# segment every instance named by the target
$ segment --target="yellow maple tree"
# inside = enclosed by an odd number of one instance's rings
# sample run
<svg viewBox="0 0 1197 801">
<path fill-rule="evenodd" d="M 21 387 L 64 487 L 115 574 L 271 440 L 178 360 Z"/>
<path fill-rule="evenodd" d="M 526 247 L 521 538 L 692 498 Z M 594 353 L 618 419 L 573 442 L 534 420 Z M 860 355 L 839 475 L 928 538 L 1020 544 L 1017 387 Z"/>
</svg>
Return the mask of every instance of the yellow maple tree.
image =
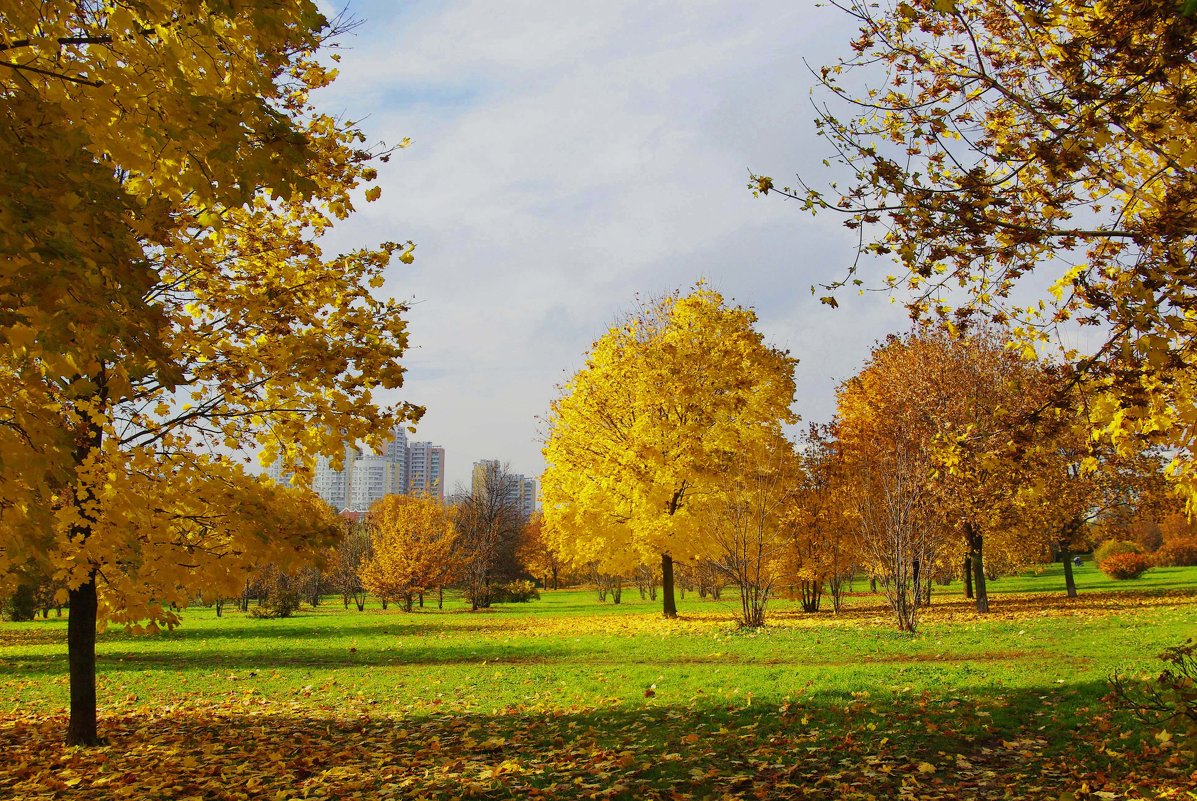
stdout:
<svg viewBox="0 0 1197 801">
<path fill-rule="evenodd" d="M 71 702 L 68 742 L 96 744 L 95 631 L 105 620 L 172 626 L 195 588 L 232 592 L 266 558 L 285 566 L 332 543 L 323 507 L 247 473 L 236 451 L 260 448 L 267 463 L 278 457 L 302 484 L 319 453 L 340 459 L 347 439 L 377 443 L 393 425 L 417 418 L 420 410 L 405 403 L 384 406 L 371 393 L 401 385 L 407 337 L 402 304 L 372 296 L 392 255 L 410 261 L 410 247 L 389 243 L 331 257 L 321 251 L 320 236 L 353 210 L 359 187 L 377 177 L 371 160 L 388 154 L 363 147 L 363 133 L 314 109 L 308 95 L 336 76 L 315 54 L 335 31 L 311 1 L 213 5 L 185 0 L 82 3 L 59 1 L 7 6 L 0 16 L 0 163 L 12 166 L 0 175 L 0 369 L 7 390 L 0 430 L 0 577 L 37 560 L 68 589 Z"/>
<path fill-rule="evenodd" d="M 673 580 L 673 560 L 715 556 L 717 548 L 694 511 L 718 495 L 725 465 L 754 437 L 768 436 L 779 423 L 793 422 L 794 358 L 764 344 L 751 309 L 728 305 L 720 294 L 701 284 L 688 294 L 673 293 L 640 308 L 594 343 L 585 366 L 566 385 L 551 406 L 542 497 L 547 528 L 556 545 L 576 566 L 597 565 L 605 572 L 623 574 L 658 560 L 662 566 L 663 612 L 668 617 L 676 616 Z"/>
</svg>

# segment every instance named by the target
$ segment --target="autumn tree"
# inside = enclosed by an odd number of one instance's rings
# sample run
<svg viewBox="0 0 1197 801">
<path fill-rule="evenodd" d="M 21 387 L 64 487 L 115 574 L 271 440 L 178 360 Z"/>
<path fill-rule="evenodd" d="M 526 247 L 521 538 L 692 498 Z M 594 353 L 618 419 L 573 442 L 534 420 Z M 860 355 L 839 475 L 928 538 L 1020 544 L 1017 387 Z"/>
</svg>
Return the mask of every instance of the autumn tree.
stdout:
<svg viewBox="0 0 1197 801">
<path fill-rule="evenodd" d="M 694 513 L 720 492 L 721 470 L 739 450 L 780 423 L 793 421 L 794 361 L 788 354 L 765 345 L 752 310 L 727 304 L 719 293 L 700 285 L 688 295 L 674 293 L 640 307 L 595 342 L 584 366 L 566 385 L 551 406 L 542 493 L 545 518 L 560 548 L 578 565 L 599 561 L 608 573 L 623 574 L 642 564 L 661 563 L 663 613 L 676 618 L 673 560 L 712 556 L 719 550 Z"/>
<path fill-rule="evenodd" d="M 362 569 L 372 556 L 373 548 L 371 534 L 368 526 L 364 520 L 348 521 L 342 519 L 342 535 L 328 559 L 327 575 L 330 586 L 342 596 L 344 609 L 348 608 L 351 600 L 359 611 L 364 611 L 367 592 L 361 578 Z"/>
<path fill-rule="evenodd" d="M 824 589 L 830 592 L 833 610 L 838 613 L 842 608 L 843 594 L 856 563 L 851 533 L 855 523 L 849 509 L 850 492 L 836 433 L 836 424 L 811 425 L 806 435 L 801 454 L 801 468 L 789 519 L 788 574 L 805 611 L 817 611 Z"/>
<path fill-rule="evenodd" d="M 473 610 L 490 607 L 495 585 L 518 579 L 522 570 L 515 556 L 521 529 L 525 521 L 520 510 L 517 480 L 508 465 L 495 462 L 486 462 L 468 493 L 460 492 L 454 500 L 456 525 L 459 537 L 458 545 L 459 577 Z"/>
<path fill-rule="evenodd" d="M 560 579 L 564 564 L 562 557 L 544 530 L 545 523 L 543 513 L 537 512 L 531 516 L 521 529 L 517 553 L 517 558 L 529 574 L 541 578 L 543 585 L 547 588 L 558 589 Z"/>
<path fill-rule="evenodd" d="M 927 371 L 913 380 L 924 396 L 909 412 L 921 418 L 936 472 L 932 497 L 941 514 L 951 514 L 962 536 L 963 574 L 980 613 L 989 611 L 985 554 L 1001 558 L 1008 567 L 1020 566 L 1036 559 L 1041 551 L 1036 540 L 1016 534 L 1017 492 L 1030 480 L 1033 464 L 1026 456 L 1040 431 L 1036 422 L 1047 403 L 1051 385 L 1040 362 L 1028 359 L 1013 350 L 1005 329 L 980 327 L 965 332 L 929 327 L 907 342 L 915 368 Z"/>
<path fill-rule="evenodd" d="M 1094 534 L 1113 524 L 1116 529 L 1140 515 L 1151 518 L 1170 505 L 1162 455 L 1150 448 L 1134 451 L 1116 448 L 1107 440 L 1092 437 L 1092 426 L 1081 398 L 1075 403 L 1044 411 L 1027 454 L 1027 481 L 1018 490 L 1009 524 L 1026 542 L 1041 545 L 1063 564 L 1066 596 L 1077 597 L 1077 589 L 1071 561 L 1073 553 L 1093 545 Z"/>
<path fill-rule="evenodd" d="M 904 426 L 888 430 L 882 439 L 870 440 L 868 425 L 850 418 L 844 428 L 845 472 L 851 479 L 853 488 L 849 501 L 855 522 L 856 547 L 864 567 L 878 580 L 902 631 L 916 631 L 919 613 L 924 605 L 920 584 L 927 572 L 926 567 L 939 561 L 946 548 L 947 536 L 943 525 L 929 511 L 927 477 L 931 467 L 919 443 Z"/>
<path fill-rule="evenodd" d="M 793 509 L 800 481 L 801 463 L 793 447 L 777 427 L 768 437 L 756 438 L 735 454 L 722 471 L 723 485 L 720 492 L 704 508 L 705 522 L 718 548 L 718 557 L 711 564 L 726 575 L 739 591 L 740 625 L 746 628 L 758 628 L 764 625 L 767 605 L 784 573 Z"/>
<path fill-rule="evenodd" d="M 457 535 L 449 510 L 435 498 L 415 495 L 387 495 L 371 506 L 367 519 L 372 541 L 372 553 L 360 568 L 361 581 L 365 588 L 376 595 L 403 601 L 405 611 L 412 612 L 414 596 L 444 585 L 452 573 Z"/>
<path fill-rule="evenodd" d="M 1026 560 L 1026 540 L 1015 535 L 1007 521 L 1019 486 L 1025 481 L 1023 452 L 1031 433 L 1025 425 L 1039 399 L 1036 367 L 1006 347 L 1000 331 L 982 328 L 967 335 L 944 328 L 922 327 L 903 338 L 892 336 L 875 349 L 866 368 L 841 388 L 838 401 L 840 439 L 854 491 L 854 503 L 864 546 L 884 582 L 902 627 L 913 626 L 922 597 L 929 593 L 934 572 L 948 558 L 962 558 L 978 611 L 988 611 L 984 554 L 998 549 L 1012 561 Z"/>
<path fill-rule="evenodd" d="M 833 101 L 818 121 L 849 177 L 827 193 L 806 184 L 782 191 L 814 211 L 839 213 L 860 236 L 864 252 L 896 261 L 899 269 L 886 282 L 913 292 L 912 311 L 949 313 L 952 303 L 981 311 L 1000 324 L 1011 322 L 1025 343 L 1045 342 L 1066 325 L 1092 326 L 1099 343 L 1085 353 L 1066 351 L 1076 381 L 1090 385 L 1093 430 L 1134 452 L 1141 436 L 1173 450 L 1175 476 L 1190 499 L 1197 495 L 1197 418 L 1188 413 L 1197 394 L 1191 327 L 1197 296 L 1191 277 L 1197 233 L 1191 208 L 1197 193 L 1197 105 L 1191 101 L 1197 74 L 1197 17 L 1172 5 L 1132 0 L 1039 2 L 914 0 L 879 5 L 860 0 L 835 4 L 861 24 L 850 56 L 818 72 L 823 85 L 848 105 L 843 115 Z M 773 191 L 771 178 L 755 178 L 756 191 Z"/>
<path fill-rule="evenodd" d="M 355 189 L 376 176 L 361 132 L 314 109 L 308 97 L 336 74 L 314 57 L 334 31 L 311 0 L 206 6 L 169 0 L 93 3 L 56 1 L 10 6 L 0 17 L 0 164 L 0 335 L 0 380 L 7 389 L 0 425 L 0 576 L 38 560 L 66 587 L 71 698 L 68 743 L 96 744 L 95 631 L 100 620 L 170 626 L 197 588 L 237 593 L 254 567 L 269 561 L 289 569 L 305 552 L 331 546 L 337 530 L 311 492 L 272 486 L 228 454 L 262 447 L 267 464 L 277 456 L 302 481 L 319 453 L 340 459 L 345 441 L 378 442 L 391 426 L 419 415 L 414 406 L 380 406 L 371 391 L 401 386 L 406 335 L 402 305 L 372 296 L 392 255 L 410 259 L 410 250 L 391 243 L 330 258 L 321 251 L 319 237 L 354 208 Z"/>
</svg>

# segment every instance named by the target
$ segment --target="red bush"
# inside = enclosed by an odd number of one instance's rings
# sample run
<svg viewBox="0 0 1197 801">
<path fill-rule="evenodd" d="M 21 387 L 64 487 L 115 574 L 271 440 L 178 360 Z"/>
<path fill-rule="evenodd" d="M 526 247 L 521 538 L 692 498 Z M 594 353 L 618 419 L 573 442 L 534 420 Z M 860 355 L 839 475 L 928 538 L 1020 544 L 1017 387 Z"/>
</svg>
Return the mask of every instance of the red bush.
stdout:
<svg viewBox="0 0 1197 801">
<path fill-rule="evenodd" d="M 1197 566 L 1197 537 L 1175 538 L 1164 543 L 1156 553 L 1156 564 L 1160 566 L 1170 566 L 1174 567 Z"/>
<path fill-rule="evenodd" d="M 1109 556 L 1100 564 L 1100 568 L 1106 575 L 1115 580 L 1134 579 L 1142 575 L 1150 566 L 1148 559 L 1143 554 L 1133 553 L 1124 553 Z"/>
</svg>

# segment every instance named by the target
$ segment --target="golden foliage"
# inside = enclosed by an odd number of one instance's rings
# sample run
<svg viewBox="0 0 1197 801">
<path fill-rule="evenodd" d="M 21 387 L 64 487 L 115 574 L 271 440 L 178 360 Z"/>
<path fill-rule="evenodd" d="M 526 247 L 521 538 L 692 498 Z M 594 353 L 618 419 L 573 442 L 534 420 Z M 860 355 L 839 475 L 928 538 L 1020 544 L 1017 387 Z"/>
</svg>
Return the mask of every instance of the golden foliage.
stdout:
<svg viewBox="0 0 1197 801">
<path fill-rule="evenodd" d="M 241 463 L 219 453 L 259 447 L 303 478 L 318 454 L 340 455 L 345 439 L 376 440 L 382 430 L 419 414 L 408 404 L 383 409 L 369 394 L 375 386 L 398 387 L 407 340 L 402 305 L 370 294 L 393 254 L 410 255 L 394 243 L 330 258 L 322 253 L 316 238 L 353 209 L 352 194 L 376 174 L 361 133 L 313 110 L 307 94 L 333 80 L 313 55 L 330 31 L 313 3 L 207 7 L 155 0 L 92 5 L 46 2 L 0 15 L 0 91 L 7 119 L 0 129 L 0 161 L 20 168 L 4 171 L 0 205 L 0 372 L 9 396 L 0 417 L 0 569 L 46 559 L 72 589 L 101 576 L 104 611 L 119 619 L 173 620 L 165 605 L 186 597 L 181 585 L 222 583 L 224 574 L 252 568 L 272 546 L 254 514 L 262 504 L 299 515 L 291 524 L 268 527 L 296 547 L 323 546 L 306 532 L 323 526 L 323 512 L 273 500 L 285 496 L 246 476 Z"/>
<path fill-rule="evenodd" d="M 1197 425 L 1193 338 L 1197 299 L 1192 280 L 1197 185 L 1197 16 L 1174 4 L 1125 0 L 1036 2 L 912 0 L 887 5 L 853 0 L 838 5 L 861 24 L 850 56 L 820 70 L 823 84 L 852 105 L 844 119 L 831 107 L 818 122 L 854 178 L 827 196 L 813 189 L 777 190 L 766 177 L 752 180 L 754 192 L 771 190 L 802 199 L 808 209 L 844 213 L 848 227 L 861 230 L 864 251 L 896 261 L 899 269 L 885 280 L 890 287 L 909 290 L 913 314 L 954 316 L 956 300 L 1000 324 L 1011 323 L 1028 356 L 1050 343 L 1077 341 L 1073 326 L 1089 326 L 1096 344 L 1085 351 L 1063 348 L 1076 378 L 1090 385 L 1090 428 L 1132 453 L 1147 439 L 1174 452 L 1172 471 L 1192 504 L 1197 495 Z"/>
<path fill-rule="evenodd" d="M 384 598 L 405 600 L 410 612 L 410 596 L 442 586 L 451 580 L 454 568 L 457 537 L 450 510 L 434 498 L 426 496 L 387 495 L 375 503 L 369 511 L 368 522 L 373 553 L 360 569 L 361 582 L 367 591 Z"/>
<path fill-rule="evenodd" d="M 627 572 L 641 564 L 654 564 L 664 553 L 680 559 L 714 555 L 716 549 L 693 513 L 718 495 L 727 463 L 754 438 L 772 436 L 779 424 L 795 420 L 789 408 L 794 396 L 793 359 L 786 353 L 767 347 L 754 327 L 757 318 L 751 310 L 727 305 L 719 294 L 701 285 L 688 295 L 672 294 L 641 308 L 594 343 L 586 363 L 551 406 L 542 493 L 547 530 L 562 553 L 578 566 L 597 562 L 608 572 Z"/>
<path fill-rule="evenodd" d="M 407 338 L 403 304 L 372 296 L 392 256 L 409 262 L 412 248 L 392 243 L 331 257 L 321 252 L 319 237 L 353 210 L 358 191 L 378 176 L 362 132 L 314 109 L 308 95 L 336 76 L 315 55 L 332 31 L 314 1 L 206 4 L 183 0 L 89 3 L 55 1 L 7 5 L 0 17 L 0 213 L 0 379 L 7 395 L 0 409 L 0 576 L 37 560 L 73 593 L 72 622 L 83 622 L 98 591 L 102 618 L 173 624 L 170 603 L 185 603 L 189 589 L 219 589 L 272 557 L 284 562 L 328 546 L 326 517 L 316 502 L 249 477 L 233 452 L 258 449 L 304 481 L 319 454 L 340 458 L 347 440 L 377 444 L 391 427 L 420 416 L 410 404 L 382 405 L 371 392 L 401 385 Z"/>
</svg>

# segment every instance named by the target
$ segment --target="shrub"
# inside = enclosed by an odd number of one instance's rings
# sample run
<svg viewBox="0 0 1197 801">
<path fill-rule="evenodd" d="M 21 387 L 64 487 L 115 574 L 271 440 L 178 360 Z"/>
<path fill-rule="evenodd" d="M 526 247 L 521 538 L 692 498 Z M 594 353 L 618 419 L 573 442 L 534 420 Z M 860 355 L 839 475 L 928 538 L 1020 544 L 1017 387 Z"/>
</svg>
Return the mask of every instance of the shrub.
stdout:
<svg viewBox="0 0 1197 801">
<path fill-rule="evenodd" d="M 1157 565 L 1174 567 L 1197 566 L 1197 537 L 1176 538 L 1164 543 L 1155 555 Z"/>
<path fill-rule="evenodd" d="M 1134 579 L 1142 575 L 1150 566 L 1148 559 L 1143 555 L 1138 553 L 1119 553 L 1105 558 L 1100 564 L 1101 570 L 1109 577 L 1116 580 Z"/>
<path fill-rule="evenodd" d="M 248 610 L 251 617 L 258 618 L 284 618 L 289 617 L 298 610 L 302 599 L 302 595 L 298 582 L 274 565 L 269 565 L 258 573 L 256 590 L 259 596 L 259 605 Z"/>
<path fill-rule="evenodd" d="M 300 607 L 300 593 L 293 591 L 279 591 L 271 594 L 264 602 L 250 608 L 249 613 L 251 617 L 269 619 L 290 617 Z"/>
<path fill-rule="evenodd" d="M 1143 550 L 1141 546 L 1134 542 L 1118 540 L 1110 540 L 1103 542 L 1093 553 L 1094 562 L 1100 567 L 1105 560 L 1111 556 L 1123 554 L 1142 554 Z"/>
<path fill-rule="evenodd" d="M 526 580 L 517 580 L 493 588 L 491 600 L 498 603 L 526 602 L 539 599 L 539 594 L 533 582 Z"/>
<path fill-rule="evenodd" d="M 1182 645 L 1166 649 L 1159 657 L 1168 665 L 1153 681 L 1139 682 L 1117 673 L 1111 677 L 1115 698 L 1141 721 L 1165 731 L 1169 728 L 1190 743 L 1197 743 L 1197 644 L 1191 638 Z M 1161 737 L 1166 743 L 1168 738 Z"/>
</svg>

